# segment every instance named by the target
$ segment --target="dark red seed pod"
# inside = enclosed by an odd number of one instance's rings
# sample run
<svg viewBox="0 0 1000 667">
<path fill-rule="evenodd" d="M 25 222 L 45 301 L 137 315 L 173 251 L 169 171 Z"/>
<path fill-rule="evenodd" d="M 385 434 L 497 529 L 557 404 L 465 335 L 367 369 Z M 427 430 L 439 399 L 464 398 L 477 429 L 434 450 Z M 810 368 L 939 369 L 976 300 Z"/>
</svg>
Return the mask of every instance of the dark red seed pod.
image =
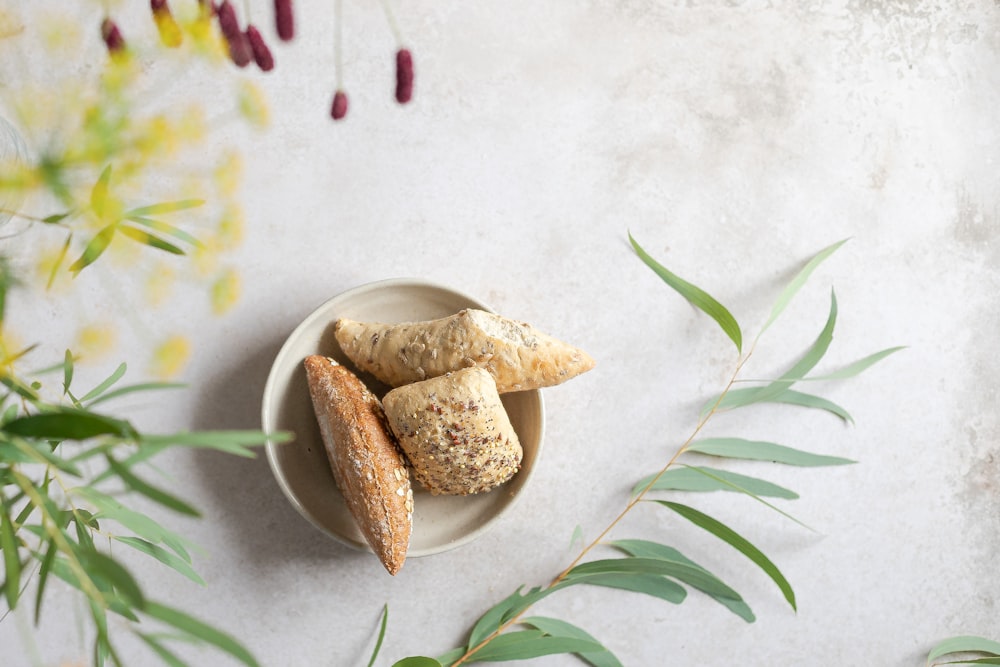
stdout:
<svg viewBox="0 0 1000 667">
<path fill-rule="evenodd" d="M 348 99 L 346 93 L 341 90 L 337 90 L 333 99 L 331 111 L 331 117 L 335 120 L 340 120 L 346 116 L 348 109 Z"/>
<path fill-rule="evenodd" d="M 414 76 L 414 70 L 412 56 L 408 49 L 399 49 L 396 55 L 396 90 L 395 94 L 397 102 L 404 104 L 410 101 L 412 97 Z"/>
<path fill-rule="evenodd" d="M 277 32 L 280 39 L 284 41 L 290 41 L 294 36 L 294 13 L 292 0 L 274 0 L 275 17 Z"/>
<path fill-rule="evenodd" d="M 274 67 L 274 59 L 262 36 L 256 27 L 252 25 L 248 25 L 246 32 L 246 37 L 250 45 L 255 62 L 262 71 L 271 71 Z"/>
<path fill-rule="evenodd" d="M 125 47 L 125 41 L 117 25 L 110 19 L 110 18 L 106 18 L 102 21 L 101 28 L 102 37 L 109 52 L 113 54 L 124 52 Z"/>
<path fill-rule="evenodd" d="M 239 32 L 232 38 L 227 38 L 230 56 L 232 60 L 237 66 L 242 68 L 247 66 L 254 58 L 253 51 L 249 40 L 244 33 Z"/>
<path fill-rule="evenodd" d="M 237 36 L 242 34 L 235 11 L 229 0 L 225 0 L 217 7 L 217 14 L 220 28 L 223 35 L 230 43 L 230 47 Z"/>
</svg>

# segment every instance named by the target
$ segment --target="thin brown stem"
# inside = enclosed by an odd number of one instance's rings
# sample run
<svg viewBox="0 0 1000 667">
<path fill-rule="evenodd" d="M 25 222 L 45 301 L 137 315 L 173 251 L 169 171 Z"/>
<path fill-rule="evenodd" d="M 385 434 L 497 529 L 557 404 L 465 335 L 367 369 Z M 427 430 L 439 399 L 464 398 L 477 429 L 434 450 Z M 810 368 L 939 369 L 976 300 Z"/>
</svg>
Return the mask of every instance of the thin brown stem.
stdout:
<svg viewBox="0 0 1000 667">
<path fill-rule="evenodd" d="M 737 364 L 725 387 L 711 407 L 699 420 L 693 430 L 656 475 L 627 503 L 625 507 L 601 532 L 598 536 L 583 548 L 570 564 L 551 580 L 544 590 L 551 590 L 564 581 L 569 574 L 594 548 L 602 543 L 607 535 L 641 502 L 658 481 L 677 461 L 716 413 L 723 399 L 737 381 L 739 374 L 753 353 L 756 344 L 755 340 L 749 351 L 739 359 Z M 451 664 L 452 667 L 465 663 L 481 649 L 511 626 L 516 624 L 533 605 L 529 605 L 505 622 L 476 645 L 468 648 L 464 654 Z"/>
</svg>

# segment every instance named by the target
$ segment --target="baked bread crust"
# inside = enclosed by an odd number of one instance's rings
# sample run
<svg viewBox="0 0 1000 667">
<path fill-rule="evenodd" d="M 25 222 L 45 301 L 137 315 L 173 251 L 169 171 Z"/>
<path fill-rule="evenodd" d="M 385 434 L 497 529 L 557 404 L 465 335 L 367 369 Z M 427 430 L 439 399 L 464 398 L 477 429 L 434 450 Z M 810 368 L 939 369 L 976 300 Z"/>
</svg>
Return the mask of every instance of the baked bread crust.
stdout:
<svg viewBox="0 0 1000 667">
<path fill-rule="evenodd" d="M 412 526 L 413 497 L 410 480 L 405 461 L 390 433 L 379 401 L 353 373 L 333 360 L 319 355 L 311 355 L 304 360 L 310 394 L 326 451 L 336 483 L 366 540 L 390 574 L 395 575 L 403 565 L 407 553 Z"/>
<path fill-rule="evenodd" d="M 397 387 L 472 366 L 484 367 L 493 377 L 499 393 L 534 389 L 559 384 L 593 368 L 594 360 L 583 351 L 539 331 L 530 325 L 477 309 L 465 309 L 454 315 L 437 320 L 397 324 L 366 323 L 342 318 L 335 322 L 335 336 L 345 354 L 358 368 L 371 374 L 386 385 Z"/>
<path fill-rule="evenodd" d="M 466 495 L 488 491 L 510 479 L 519 469 L 523 454 L 521 446 L 497 391 L 493 378 L 484 368 L 472 367 L 394 389 L 383 397 L 383 406 L 390 425 L 413 468 L 415 478 L 433 494 Z"/>
</svg>

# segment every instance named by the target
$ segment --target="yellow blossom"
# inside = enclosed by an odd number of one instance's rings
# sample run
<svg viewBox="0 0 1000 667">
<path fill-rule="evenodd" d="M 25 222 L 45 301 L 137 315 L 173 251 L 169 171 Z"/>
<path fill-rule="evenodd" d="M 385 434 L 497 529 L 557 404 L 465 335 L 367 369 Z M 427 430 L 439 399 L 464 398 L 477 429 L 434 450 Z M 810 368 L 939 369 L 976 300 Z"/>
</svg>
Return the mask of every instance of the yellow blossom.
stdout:
<svg viewBox="0 0 1000 667">
<path fill-rule="evenodd" d="M 234 151 L 229 151 L 223 157 L 217 166 L 213 175 L 213 179 L 220 193 L 225 196 L 230 196 L 234 194 L 238 188 L 242 175 L 243 167 L 242 159 L 240 155 Z"/>
<path fill-rule="evenodd" d="M 212 286 L 211 296 L 213 312 L 219 316 L 233 307 L 238 300 L 240 295 L 240 281 L 239 276 L 235 270 L 231 269 L 227 269 L 216 279 Z"/>
<path fill-rule="evenodd" d="M 151 368 L 152 374 L 162 379 L 168 379 L 177 376 L 183 369 L 189 359 L 191 351 L 191 345 L 188 339 L 179 335 L 174 335 L 165 340 L 154 350 Z"/>
<path fill-rule="evenodd" d="M 259 128 L 267 127 L 269 120 L 269 110 L 264 96 L 259 87 L 251 81 L 243 80 L 240 84 L 238 92 L 238 106 L 240 114 L 253 125 Z"/>
<path fill-rule="evenodd" d="M 235 203 L 230 203 L 224 208 L 218 223 L 218 242 L 221 248 L 226 249 L 231 249 L 238 245 L 242 242 L 245 221 L 245 217 L 242 208 Z"/>
<path fill-rule="evenodd" d="M 78 331 L 75 347 L 81 357 L 88 361 L 95 361 L 107 355 L 114 347 L 116 339 L 116 330 L 109 324 L 87 324 Z"/>
<path fill-rule="evenodd" d="M 181 112 L 181 116 L 177 126 L 178 139 L 183 142 L 198 143 L 204 139 L 206 134 L 206 121 L 203 108 L 197 105 L 190 105 Z"/>
</svg>

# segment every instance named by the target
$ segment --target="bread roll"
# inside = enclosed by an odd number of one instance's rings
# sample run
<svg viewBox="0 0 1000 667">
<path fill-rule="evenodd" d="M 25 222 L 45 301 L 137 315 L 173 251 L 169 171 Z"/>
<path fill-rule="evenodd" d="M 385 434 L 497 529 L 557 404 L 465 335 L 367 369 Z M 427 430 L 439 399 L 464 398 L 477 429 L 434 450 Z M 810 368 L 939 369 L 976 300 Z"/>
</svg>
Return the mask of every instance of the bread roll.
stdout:
<svg viewBox="0 0 1000 667">
<path fill-rule="evenodd" d="M 484 367 L 493 377 L 500 393 L 533 389 L 559 384 L 592 368 L 595 361 L 584 352 L 537 330 L 531 326 L 480 310 L 466 309 L 452 316 L 432 321 L 397 324 L 366 323 L 342 318 L 335 322 L 335 336 L 344 352 L 355 365 L 389 386 L 396 387 L 472 366 Z"/>
<path fill-rule="evenodd" d="M 415 478 L 433 494 L 464 495 L 485 492 L 507 481 L 518 471 L 522 457 L 522 448 L 501 401 L 492 376 L 483 368 L 473 367 L 394 389 L 383 397 L 383 406 L 390 425 L 413 468 Z"/>
<path fill-rule="evenodd" d="M 406 464 L 386 425 L 384 413 L 377 399 L 353 373 L 333 360 L 314 354 L 304 360 L 309 389 L 324 445 L 336 483 L 366 540 L 390 574 L 395 575 L 403 565 L 408 548 L 412 525 L 413 496 Z"/>
</svg>

